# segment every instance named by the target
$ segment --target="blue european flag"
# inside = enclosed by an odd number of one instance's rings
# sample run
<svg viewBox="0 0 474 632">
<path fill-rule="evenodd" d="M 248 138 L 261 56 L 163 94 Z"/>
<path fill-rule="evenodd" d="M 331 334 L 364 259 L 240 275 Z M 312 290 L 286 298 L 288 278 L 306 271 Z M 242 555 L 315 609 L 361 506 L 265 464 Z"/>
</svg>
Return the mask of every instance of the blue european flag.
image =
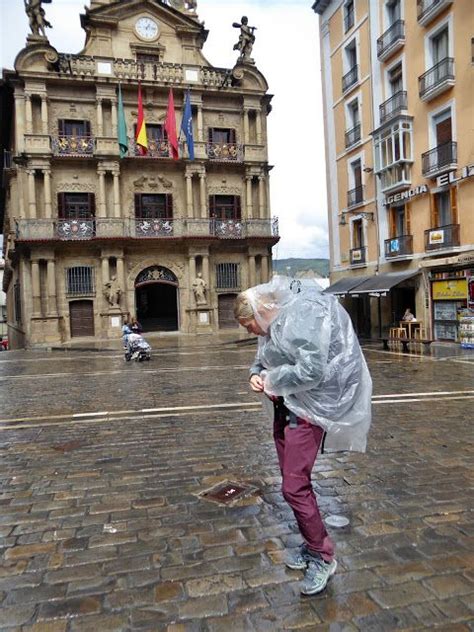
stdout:
<svg viewBox="0 0 474 632">
<path fill-rule="evenodd" d="M 189 89 L 186 93 L 185 98 L 182 121 L 181 124 L 181 130 L 184 134 L 188 150 L 189 159 L 194 161 L 194 145 L 193 134 L 192 113 Z"/>
</svg>

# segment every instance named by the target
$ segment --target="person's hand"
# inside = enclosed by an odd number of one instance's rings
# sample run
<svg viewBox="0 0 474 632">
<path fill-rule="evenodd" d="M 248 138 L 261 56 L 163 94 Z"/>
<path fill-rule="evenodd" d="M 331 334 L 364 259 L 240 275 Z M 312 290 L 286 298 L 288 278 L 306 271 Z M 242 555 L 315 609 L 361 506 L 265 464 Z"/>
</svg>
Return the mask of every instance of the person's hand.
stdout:
<svg viewBox="0 0 474 632">
<path fill-rule="evenodd" d="M 251 376 L 250 381 L 250 385 L 251 389 L 255 392 L 262 392 L 264 389 L 264 383 L 262 379 L 259 375 L 255 374 Z"/>
</svg>

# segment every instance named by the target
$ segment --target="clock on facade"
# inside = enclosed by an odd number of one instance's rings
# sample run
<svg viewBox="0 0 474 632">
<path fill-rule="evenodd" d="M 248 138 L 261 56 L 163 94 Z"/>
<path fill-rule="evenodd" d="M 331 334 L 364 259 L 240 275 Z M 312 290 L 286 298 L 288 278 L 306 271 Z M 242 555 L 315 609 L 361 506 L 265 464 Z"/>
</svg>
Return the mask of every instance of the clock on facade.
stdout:
<svg viewBox="0 0 474 632">
<path fill-rule="evenodd" d="M 140 17 L 135 24 L 135 30 L 138 36 L 143 39 L 149 41 L 155 39 L 158 35 L 159 30 L 158 23 L 150 17 Z"/>
</svg>

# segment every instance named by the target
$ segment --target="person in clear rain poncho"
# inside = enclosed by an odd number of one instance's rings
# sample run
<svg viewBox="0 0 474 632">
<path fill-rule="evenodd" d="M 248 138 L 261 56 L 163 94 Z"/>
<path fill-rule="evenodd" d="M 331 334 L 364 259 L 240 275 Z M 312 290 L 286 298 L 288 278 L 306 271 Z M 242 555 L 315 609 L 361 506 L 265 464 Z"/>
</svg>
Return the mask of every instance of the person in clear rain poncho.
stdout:
<svg viewBox="0 0 474 632">
<path fill-rule="evenodd" d="M 300 590 L 304 594 L 315 594 L 323 590 L 336 569 L 333 544 L 322 521 L 311 482 L 311 473 L 321 444 L 326 452 L 349 450 L 364 452 L 371 420 L 372 380 L 348 314 L 334 296 L 322 293 L 316 283 L 275 276 L 271 282 L 248 289 L 237 296 L 234 311 L 239 322 L 249 332 L 259 336 L 258 349 L 250 373 L 250 385 L 253 391 L 263 393 L 264 407 L 273 419 L 275 444 L 282 476 L 282 493 L 293 511 L 304 542 L 297 552 L 289 555 L 286 563 L 289 568 L 307 571 Z"/>
</svg>

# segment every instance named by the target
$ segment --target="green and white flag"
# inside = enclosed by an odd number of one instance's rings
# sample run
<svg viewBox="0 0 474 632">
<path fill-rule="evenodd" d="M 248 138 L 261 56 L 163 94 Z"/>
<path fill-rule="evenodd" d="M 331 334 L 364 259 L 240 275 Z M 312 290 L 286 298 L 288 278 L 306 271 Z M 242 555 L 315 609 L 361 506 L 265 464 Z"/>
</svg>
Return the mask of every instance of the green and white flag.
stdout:
<svg viewBox="0 0 474 632">
<path fill-rule="evenodd" d="M 118 102 L 118 141 L 120 154 L 120 158 L 124 158 L 128 153 L 128 141 L 127 128 L 125 116 L 122 95 L 121 86 L 119 83 Z"/>
</svg>

